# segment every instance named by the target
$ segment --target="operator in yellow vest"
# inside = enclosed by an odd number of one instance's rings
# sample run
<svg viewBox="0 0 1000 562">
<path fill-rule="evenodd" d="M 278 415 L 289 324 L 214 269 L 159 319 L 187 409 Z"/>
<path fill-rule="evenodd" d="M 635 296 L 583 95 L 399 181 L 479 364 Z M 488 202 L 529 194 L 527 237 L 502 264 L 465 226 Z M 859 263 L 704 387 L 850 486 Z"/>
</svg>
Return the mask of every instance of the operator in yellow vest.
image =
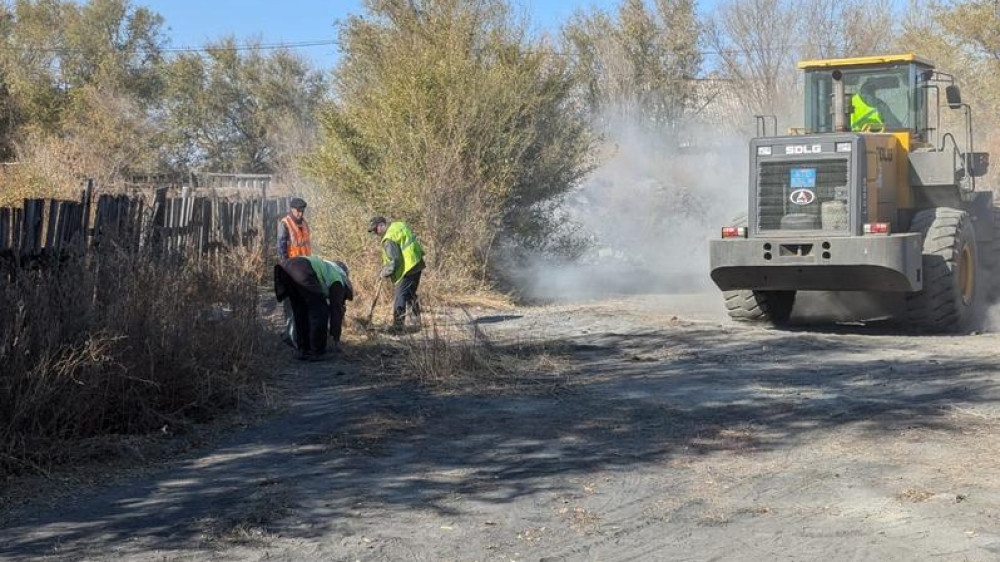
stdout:
<svg viewBox="0 0 1000 562">
<path fill-rule="evenodd" d="M 420 324 L 420 308 L 417 293 L 422 272 L 425 266 L 423 258 L 424 254 L 423 249 L 413 232 L 406 223 L 399 221 L 389 223 L 385 217 L 377 216 L 370 220 L 368 231 L 380 237 L 382 245 L 382 258 L 383 268 L 381 272 L 382 278 L 390 279 L 395 284 L 395 294 L 393 316 L 393 328 L 399 329 L 403 328 L 407 308 L 409 308 L 415 325 Z"/>
<path fill-rule="evenodd" d="M 859 93 L 855 93 L 852 97 L 851 101 L 852 105 L 851 124 L 851 130 L 855 132 L 862 131 L 866 126 L 876 131 L 880 131 L 884 125 L 879 111 L 874 107 L 867 104 Z"/>
<path fill-rule="evenodd" d="M 877 78 L 866 81 L 859 91 L 851 97 L 852 112 L 851 117 L 851 130 L 857 133 L 866 129 L 875 132 L 880 132 L 888 128 L 900 128 L 900 123 L 889 107 L 877 94 L 880 89 Z"/>
</svg>

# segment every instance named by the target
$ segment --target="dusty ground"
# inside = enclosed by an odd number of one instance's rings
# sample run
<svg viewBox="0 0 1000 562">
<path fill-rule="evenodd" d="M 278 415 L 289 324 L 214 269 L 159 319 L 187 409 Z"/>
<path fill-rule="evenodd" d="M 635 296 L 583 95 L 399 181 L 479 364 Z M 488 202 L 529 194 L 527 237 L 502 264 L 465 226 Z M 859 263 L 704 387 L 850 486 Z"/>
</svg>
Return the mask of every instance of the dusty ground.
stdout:
<svg viewBox="0 0 1000 562">
<path fill-rule="evenodd" d="M 722 320 L 717 296 L 650 297 L 484 313 L 476 323 L 493 338 L 496 353 L 545 353 L 534 381 L 499 393 L 496 389 L 448 390 L 370 373 L 361 364 L 288 365 L 289 408 L 266 422 L 233 432 L 213 446 L 115 484 L 84 491 L 56 506 L 30 505 L 7 515 L 0 529 L 0 560 L 907 560 L 1000 560 L 1000 397 L 999 334 L 946 337 L 900 336 L 869 327 L 773 330 L 732 325 Z"/>
</svg>

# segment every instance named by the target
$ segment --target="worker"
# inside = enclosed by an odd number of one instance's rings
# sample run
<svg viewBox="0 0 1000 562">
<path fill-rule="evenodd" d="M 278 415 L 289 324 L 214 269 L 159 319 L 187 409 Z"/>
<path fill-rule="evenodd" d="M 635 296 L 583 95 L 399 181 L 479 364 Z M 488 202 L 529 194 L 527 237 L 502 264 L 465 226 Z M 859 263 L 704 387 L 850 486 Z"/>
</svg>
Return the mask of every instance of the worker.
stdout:
<svg viewBox="0 0 1000 562">
<path fill-rule="evenodd" d="M 311 255 L 311 233 L 308 225 L 304 217 L 304 212 L 307 206 L 306 202 L 302 198 L 295 197 L 290 200 L 288 213 L 279 221 L 277 243 L 280 260 L 283 262 L 295 257 Z"/>
<path fill-rule="evenodd" d="M 859 91 L 851 97 L 852 110 L 851 117 L 851 131 L 858 132 L 866 129 L 878 132 L 883 130 L 887 127 L 899 129 L 900 123 L 889 107 L 878 95 L 879 90 L 884 89 L 880 85 L 880 79 L 875 78 L 867 80 Z"/>
<path fill-rule="evenodd" d="M 307 206 L 306 201 L 295 196 L 289 202 L 288 213 L 278 223 L 278 234 L 277 241 L 280 263 L 284 263 L 292 258 L 311 255 L 311 233 L 308 225 L 304 217 L 304 212 Z M 283 309 L 285 327 L 282 338 L 285 343 L 295 346 L 295 327 L 290 301 L 285 301 Z"/>
<path fill-rule="evenodd" d="M 417 292 L 424 267 L 423 248 L 408 225 L 400 220 L 389 223 L 385 217 L 377 216 L 370 220 L 368 231 L 380 237 L 382 245 L 382 264 L 381 277 L 392 281 L 395 286 L 395 292 L 393 314 L 393 329 L 400 330 L 404 327 L 407 308 L 409 308 L 414 326 L 420 324 L 420 308 Z"/>
<path fill-rule="evenodd" d="M 334 340 L 334 350 L 339 352 L 343 321 L 347 300 L 353 300 L 353 287 L 350 281 L 348 268 L 341 262 L 324 260 L 314 256 L 298 256 L 276 265 L 274 269 L 274 284 L 277 301 L 290 301 L 294 328 L 294 342 L 299 352 L 299 358 L 305 360 L 322 360 L 326 355 L 328 337 Z"/>
</svg>

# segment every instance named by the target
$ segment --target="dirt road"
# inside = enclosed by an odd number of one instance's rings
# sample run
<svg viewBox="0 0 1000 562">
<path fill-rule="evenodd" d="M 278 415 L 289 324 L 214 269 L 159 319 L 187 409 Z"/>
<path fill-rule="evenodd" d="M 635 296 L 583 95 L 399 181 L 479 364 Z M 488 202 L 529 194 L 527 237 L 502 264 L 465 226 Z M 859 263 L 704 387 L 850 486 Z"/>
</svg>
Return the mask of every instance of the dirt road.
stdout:
<svg viewBox="0 0 1000 562">
<path fill-rule="evenodd" d="M 998 334 L 946 337 L 899 336 L 867 328 L 769 330 L 732 325 L 722 320 L 716 296 L 671 296 L 534 308 L 486 314 L 476 320 L 498 346 L 535 347 L 551 357 L 553 384 L 526 385 L 508 393 L 443 391 L 391 378 L 374 378 L 355 365 L 291 365 L 286 376 L 293 391 L 287 411 L 257 426 L 232 433 L 216 445 L 110 487 L 87 491 L 56 507 L 29 506 L 7 516 L 0 531 L 1 560 L 817 560 L 1000 560 L 1000 375 Z"/>
</svg>

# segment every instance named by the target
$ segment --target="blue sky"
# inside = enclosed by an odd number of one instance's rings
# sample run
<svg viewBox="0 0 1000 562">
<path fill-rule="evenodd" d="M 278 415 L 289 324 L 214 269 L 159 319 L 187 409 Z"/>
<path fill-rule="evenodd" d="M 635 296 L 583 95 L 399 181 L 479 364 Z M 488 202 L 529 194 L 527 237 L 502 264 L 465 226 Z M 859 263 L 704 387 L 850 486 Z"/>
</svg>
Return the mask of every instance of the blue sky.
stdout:
<svg viewBox="0 0 1000 562">
<path fill-rule="evenodd" d="M 257 36 L 265 43 L 275 43 L 332 40 L 336 37 L 334 22 L 362 9 L 362 0 L 133 0 L 136 5 L 149 7 L 165 17 L 169 36 L 173 47 L 199 47 L 211 40 L 227 35 L 234 35 L 241 40 Z M 577 9 L 593 6 L 611 10 L 618 5 L 619 0 L 511 0 L 527 12 L 534 27 L 541 30 L 555 29 Z M 299 49 L 319 66 L 326 68 L 332 67 L 337 58 L 336 46 L 323 45 Z M 715 0 L 702 0 L 702 9 L 715 4 Z"/>
</svg>

